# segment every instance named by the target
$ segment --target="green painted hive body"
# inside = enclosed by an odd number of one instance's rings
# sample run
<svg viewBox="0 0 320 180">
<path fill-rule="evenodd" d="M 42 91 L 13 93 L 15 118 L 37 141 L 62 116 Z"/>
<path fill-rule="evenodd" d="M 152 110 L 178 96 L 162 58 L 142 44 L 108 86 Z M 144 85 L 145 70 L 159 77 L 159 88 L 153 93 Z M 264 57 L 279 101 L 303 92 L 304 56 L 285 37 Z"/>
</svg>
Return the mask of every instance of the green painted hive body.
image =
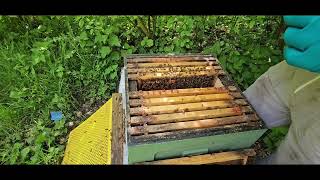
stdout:
<svg viewBox="0 0 320 180">
<path fill-rule="evenodd" d="M 232 133 L 199 137 L 189 138 L 179 140 L 175 140 L 163 142 L 157 142 L 141 144 L 133 145 L 129 145 L 128 150 L 128 158 L 129 164 L 137 163 L 141 162 L 172 158 L 180 157 L 189 155 L 202 154 L 212 152 L 241 149 L 248 148 L 254 144 L 266 131 L 268 129 L 258 129 L 256 130 L 252 130 L 241 132 Z"/>
</svg>

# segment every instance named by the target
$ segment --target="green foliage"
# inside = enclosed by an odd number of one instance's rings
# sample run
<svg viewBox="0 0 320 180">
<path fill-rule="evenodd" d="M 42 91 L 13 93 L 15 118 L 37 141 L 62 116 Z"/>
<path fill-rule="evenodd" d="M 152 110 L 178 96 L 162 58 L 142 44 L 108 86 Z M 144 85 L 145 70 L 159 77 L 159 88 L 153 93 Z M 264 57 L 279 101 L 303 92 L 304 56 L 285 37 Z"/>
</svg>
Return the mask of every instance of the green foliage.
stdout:
<svg viewBox="0 0 320 180">
<path fill-rule="evenodd" d="M 109 98 L 116 89 L 123 57 L 135 53 L 208 53 L 217 55 L 221 63 L 233 77 L 243 90 L 271 66 L 281 60 L 281 49 L 278 44 L 280 36 L 277 30 L 280 25 L 280 17 L 270 16 L 36 16 L 0 16 L 0 39 L 2 44 L 0 48 L 0 121 L 0 158 L 2 164 L 46 164 L 59 163 L 63 155 L 64 143 L 60 143 L 61 138 L 66 138 L 67 130 L 64 124 L 77 118 L 73 112 L 78 110 L 85 104 L 93 105 L 97 102 Z M 49 118 L 49 113 L 56 110 L 63 111 L 64 120 L 54 123 Z"/>
<path fill-rule="evenodd" d="M 243 90 L 245 89 L 251 84 L 263 73 L 271 66 L 281 61 L 282 53 L 278 43 L 279 43 L 278 26 L 280 26 L 280 18 L 276 17 L 262 16 L 235 16 L 237 17 L 227 16 L 228 17 L 223 17 L 225 21 L 233 22 L 229 24 L 221 24 L 221 21 L 215 21 L 216 23 L 215 27 L 220 30 L 217 40 L 213 44 L 213 45 L 206 48 L 204 52 L 213 53 L 217 55 L 222 64 L 237 82 Z M 223 18 L 218 16 L 217 20 Z"/>
<path fill-rule="evenodd" d="M 276 149 L 280 144 L 286 135 L 289 129 L 289 128 L 285 126 L 286 127 L 281 127 L 273 128 L 270 132 L 263 140 L 267 147 L 269 151 L 275 151 Z"/>
<path fill-rule="evenodd" d="M 58 140 L 66 135 L 67 131 L 64 126 L 65 121 L 62 120 L 55 123 L 50 123 L 49 125 L 45 125 L 42 121 L 35 122 L 34 126 L 27 131 L 21 134 L 17 133 L 10 135 L 6 138 L 4 142 L 1 142 L 1 147 L 7 150 L 5 151 L 1 151 L 0 155 L 2 163 L 11 164 L 55 164 L 61 161 L 63 152 L 64 150 L 64 146 L 59 144 Z M 12 145 L 12 141 L 14 144 Z"/>
</svg>

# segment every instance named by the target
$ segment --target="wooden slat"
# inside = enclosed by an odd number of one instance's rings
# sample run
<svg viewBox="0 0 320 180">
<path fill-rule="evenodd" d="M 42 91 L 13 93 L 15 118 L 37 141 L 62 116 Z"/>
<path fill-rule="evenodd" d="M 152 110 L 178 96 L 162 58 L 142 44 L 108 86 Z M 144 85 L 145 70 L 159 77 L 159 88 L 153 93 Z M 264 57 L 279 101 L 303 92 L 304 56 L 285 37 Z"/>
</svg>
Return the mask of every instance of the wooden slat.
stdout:
<svg viewBox="0 0 320 180">
<path fill-rule="evenodd" d="M 199 88 L 179 89 L 165 90 L 145 91 L 139 91 L 129 92 L 129 97 L 132 98 L 148 98 L 167 97 L 183 96 L 192 95 L 197 95 L 212 94 L 221 93 L 225 93 L 229 92 L 223 87 L 218 88 L 212 87 L 208 87 L 210 88 Z"/>
<path fill-rule="evenodd" d="M 187 157 L 176 158 L 172 159 L 168 159 L 142 163 L 140 164 L 167 165 L 194 165 L 213 164 L 217 164 L 229 162 L 238 160 L 242 160 L 248 158 L 249 155 L 244 151 L 228 151 L 230 152 L 225 152 L 209 154 L 199 155 Z M 253 157 L 255 154 L 254 150 L 246 150 L 249 151 L 253 151 L 254 153 Z"/>
<path fill-rule="evenodd" d="M 111 163 L 114 164 L 123 164 L 123 153 L 124 149 L 123 148 L 125 140 L 124 133 L 125 135 L 124 128 L 124 123 L 122 103 L 122 98 L 120 93 L 114 93 L 112 96 L 112 130 L 111 159 Z"/>
<path fill-rule="evenodd" d="M 239 105 L 247 105 L 247 102 L 243 99 L 236 99 L 238 100 L 230 101 L 211 101 L 207 102 L 191 103 L 172 105 L 157 106 L 143 107 L 130 108 L 130 114 L 133 115 L 144 115 L 163 114 L 170 113 L 183 112 L 194 111 L 203 110 L 207 110 L 221 108 L 233 107 Z"/>
<path fill-rule="evenodd" d="M 178 136 L 181 137 L 187 135 L 192 135 L 192 137 L 195 137 L 191 134 L 196 134 L 200 133 L 201 134 L 205 134 L 209 131 L 213 132 L 220 131 L 224 131 L 227 133 L 239 132 L 244 130 L 245 131 L 252 128 L 259 127 L 261 126 L 261 122 L 258 120 L 259 121 L 254 121 L 228 125 L 212 127 L 203 129 L 190 129 L 178 131 L 169 131 L 156 133 L 152 133 L 148 134 L 149 133 L 144 134 L 144 135 L 130 136 L 131 141 L 135 143 L 136 142 L 146 142 L 152 139 L 153 140 L 157 140 L 155 139 L 162 140 L 168 140 L 168 138 L 174 138 Z M 150 125 L 146 125 L 144 126 L 148 126 Z"/>
<path fill-rule="evenodd" d="M 127 68 L 138 68 L 155 67 L 169 67 L 186 66 L 210 66 L 217 65 L 217 62 L 213 61 L 208 62 L 206 61 L 202 61 L 198 62 L 171 62 L 165 63 L 167 62 L 161 63 L 129 63 L 127 64 Z"/>
<path fill-rule="evenodd" d="M 175 122 L 179 122 L 197 120 L 214 118 L 232 116 L 242 115 L 243 113 L 252 111 L 250 107 L 248 106 L 245 106 L 241 107 L 237 107 L 220 109 L 208 110 L 199 111 L 187 112 L 180 113 L 164 114 L 157 115 L 143 116 L 135 116 L 130 118 L 130 123 L 131 125 L 152 124 L 159 124 Z"/>
<path fill-rule="evenodd" d="M 201 120 L 185 122 L 171 123 L 167 124 L 153 125 L 142 126 L 130 127 L 128 132 L 132 135 L 139 135 L 147 133 L 157 133 L 171 131 L 183 130 L 192 129 L 208 128 L 213 127 L 222 126 L 226 125 L 242 123 L 250 121 L 257 121 L 258 117 L 254 114 L 249 115 L 235 116 L 219 118 Z"/>
<path fill-rule="evenodd" d="M 156 98 L 142 99 L 131 99 L 130 102 L 129 101 L 131 107 L 140 106 L 149 106 L 168 105 L 181 104 L 186 103 L 203 102 L 210 101 L 225 100 L 229 100 L 234 99 L 234 96 L 232 94 L 226 93 L 221 93 L 217 94 L 209 94 L 201 95 L 187 96 L 167 97 Z"/>
<path fill-rule="evenodd" d="M 205 102 L 210 101 L 227 100 L 231 100 L 235 98 L 243 98 L 241 94 L 236 92 L 237 93 L 229 93 L 209 94 L 201 95 L 187 96 L 167 97 L 156 98 L 140 99 L 130 99 L 129 103 L 131 107 L 144 106 L 153 106 L 168 105 L 181 104 L 188 103 Z"/>
<path fill-rule="evenodd" d="M 219 66 L 188 66 L 184 67 L 172 67 L 154 68 L 137 68 L 131 69 L 131 68 L 127 70 L 129 74 L 138 73 L 142 73 L 159 72 L 172 72 L 170 71 L 177 72 L 182 72 L 197 71 L 214 70 L 219 70 L 223 69 Z"/>
<path fill-rule="evenodd" d="M 201 57 L 214 58 L 214 56 L 208 54 L 194 53 L 192 54 L 129 54 L 131 55 L 127 56 L 127 59 L 144 58 L 164 58 L 173 57 L 171 58 L 180 57 Z"/>
<path fill-rule="evenodd" d="M 128 76 L 129 80 L 144 80 L 153 79 L 172 78 L 181 78 L 197 76 L 213 76 L 217 74 L 218 73 L 214 70 L 210 70 L 206 71 L 201 71 L 183 72 L 170 72 L 162 73 L 158 72 L 152 73 L 147 73 L 129 74 Z"/>
<path fill-rule="evenodd" d="M 130 63 L 134 63 L 151 62 L 173 62 L 190 61 L 202 61 L 215 60 L 215 58 L 211 57 L 200 57 L 202 56 L 194 57 L 187 56 L 181 57 L 173 57 L 167 56 L 169 57 L 138 57 L 130 59 L 128 59 L 129 64 Z"/>
</svg>

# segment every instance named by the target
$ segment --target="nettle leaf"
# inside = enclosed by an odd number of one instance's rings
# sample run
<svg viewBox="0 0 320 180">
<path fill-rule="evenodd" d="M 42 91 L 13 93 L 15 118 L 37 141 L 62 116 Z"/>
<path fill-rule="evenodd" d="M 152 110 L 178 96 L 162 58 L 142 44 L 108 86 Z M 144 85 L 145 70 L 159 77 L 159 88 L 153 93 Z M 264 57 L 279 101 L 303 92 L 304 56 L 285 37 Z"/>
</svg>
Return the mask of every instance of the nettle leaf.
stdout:
<svg viewBox="0 0 320 180">
<path fill-rule="evenodd" d="M 174 47 L 175 46 L 172 45 L 164 47 L 164 51 L 166 52 L 170 52 L 169 53 L 173 51 Z"/>
<path fill-rule="evenodd" d="M 114 51 L 110 54 L 110 58 L 113 60 L 117 61 L 121 59 L 120 54 L 119 52 L 115 51 Z"/>
<path fill-rule="evenodd" d="M 185 42 L 186 41 L 182 40 L 178 43 L 179 47 L 181 47 L 181 48 L 185 46 Z"/>
<path fill-rule="evenodd" d="M 120 41 L 118 37 L 115 35 L 111 35 L 109 39 L 109 41 L 108 41 L 110 46 L 115 46 L 120 47 L 121 45 L 120 46 Z"/>
<path fill-rule="evenodd" d="M 23 95 L 24 93 L 20 91 L 11 91 L 9 97 L 12 98 L 18 99 L 22 97 L 23 97 Z"/>
<path fill-rule="evenodd" d="M 127 43 L 125 43 L 123 47 L 125 48 L 123 49 L 129 49 L 130 47 L 131 46 Z"/>
<path fill-rule="evenodd" d="M 252 29 L 256 23 L 256 21 L 255 20 L 251 20 L 249 24 L 249 28 Z"/>
<path fill-rule="evenodd" d="M 35 141 L 36 144 L 41 144 L 47 140 L 47 138 L 45 134 L 46 133 L 40 133 L 42 134 L 38 135 Z"/>
<path fill-rule="evenodd" d="M 104 71 L 105 75 L 109 75 L 112 71 L 113 70 L 111 66 L 110 65 L 107 69 L 106 67 L 105 73 Z"/>
<path fill-rule="evenodd" d="M 146 38 L 148 37 L 144 37 L 142 41 L 140 43 L 142 47 L 152 47 L 154 44 L 153 40 L 151 39 Z"/>
<path fill-rule="evenodd" d="M 110 77 L 112 80 L 115 79 L 116 75 L 117 77 L 117 72 L 116 71 L 114 72 L 110 75 Z"/>
<path fill-rule="evenodd" d="M 127 54 L 132 54 L 134 50 L 130 48 L 130 49 L 127 50 Z"/>
<path fill-rule="evenodd" d="M 147 41 L 146 39 L 146 47 L 152 47 L 153 45 L 153 40 L 152 39 L 148 39 Z"/>
<path fill-rule="evenodd" d="M 101 38 L 103 43 L 107 43 L 106 42 L 108 38 L 108 36 L 106 35 L 102 35 Z"/>
<path fill-rule="evenodd" d="M 112 64 L 111 69 L 114 70 L 112 71 L 117 70 L 118 66 L 117 64 L 113 65 Z"/>
<path fill-rule="evenodd" d="M 109 55 L 111 52 L 111 48 L 106 46 L 102 46 L 104 47 L 101 47 L 100 52 L 102 58 L 105 58 L 107 56 L 105 55 Z"/>
<path fill-rule="evenodd" d="M 64 70 L 64 67 L 61 65 L 60 64 L 56 70 L 58 72 L 60 72 Z"/>
<path fill-rule="evenodd" d="M 84 48 L 86 44 L 85 41 L 80 41 L 80 47 L 83 48 Z"/>
<path fill-rule="evenodd" d="M 212 47 L 212 51 L 218 55 L 220 54 L 222 50 L 219 42 L 216 42 Z"/>
<path fill-rule="evenodd" d="M 25 160 L 27 156 L 30 151 L 30 147 L 25 147 L 21 152 L 21 158 L 23 162 Z"/>
<path fill-rule="evenodd" d="M 83 18 L 82 20 L 81 18 L 79 22 L 79 27 L 82 28 L 83 28 L 84 22 Z"/>
<path fill-rule="evenodd" d="M 60 78 L 62 78 L 62 77 L 64 73 L 61 71 L 59 72 L 57 72 L 57 76 Z"/>
<path fill-rule="evenodd" d="M 72 57 L 75 52 L 74 50 L 70 51 L 67 51 L 65 54 L 65 59 L 68 59 Z"/>
<path fill-rule="evenodd" d="M 98 34 L 97 36 L 96 34 L 95 41 L 96 42 L 101 42 L 105 43 L 107 41 L 108 37 L 109 36 L 105 35 Z"/>
<path fill-rule="evenodd" d="M 54 103 L 58 103 L 60 99 L 60 97 L 56 94 L 55 93 L 54 97 L 51 102 Z"/>
<path fill-rule="evenodd" d="M 107 86 L 105 85 L 100 85 L 98 89 L 98 95 L 100 96 L 104 95 L 107 89 Z"/>
<path fill-rule="evenodd" d="M 34 138 L 35 137 L 31 136 L 27 138 L 26 141 L 28 144 L 32 144 L 32 143 L 34 139 Z"/>
<path fill-rule="evenodd" d="M 40 50 L 47 50 L 49 45 L 52 43 L 49 41 L 44 41 L 42 42 L 36 42 L 34 43 L 34 47 L 35 47 Z"/>
<path fill-rule="evenodd" d="M 128 50 L 122 50 L 120 51 L 121 57 L 123 57 L 127 56 L 128 52 Z"/>
<path fill-rule="evenodd" d="M 89 47 L 90 46 L 94 46 L 94 42 L 92 41 L 86 41 L 86 42 L 85 46 Z"/>
<path fill-rule="evenodd" d="M 45 62 L 45 56 L 40 52 L 33 52 L 32 55 L 32 64 L 35 65 L 42 61 L 43 62 Z"/>
<path fill-rule="evenodd" d="M 102 42 L 102 35 L 101 34 L 97 34 L 95 38 L 95 42 Z"/>
<path fill-rule="evenodd" d="M 59 130 L 57 129 L 62 129 L 64 127 L 65 121 L 64 119 L 63 119 L 59 121 L 55 121 L 54 129 Z"/>
<path fill-rule="evenodd" d="M 83 40 L 88 40 L 87 34 L 84 30 L 80 35 L 80 39 Z"/>
<path fill-rule="evenodd" d="M 140 44 L 141 46 L 145 46 L 146 42 L 145 40 L 142 40 Z"/>
<path fill-rule="evenodd" d="M 59 131 L 54 131 L 53 136 L 56 137 L 61 135 L 61 132 Z"/>
</svg>

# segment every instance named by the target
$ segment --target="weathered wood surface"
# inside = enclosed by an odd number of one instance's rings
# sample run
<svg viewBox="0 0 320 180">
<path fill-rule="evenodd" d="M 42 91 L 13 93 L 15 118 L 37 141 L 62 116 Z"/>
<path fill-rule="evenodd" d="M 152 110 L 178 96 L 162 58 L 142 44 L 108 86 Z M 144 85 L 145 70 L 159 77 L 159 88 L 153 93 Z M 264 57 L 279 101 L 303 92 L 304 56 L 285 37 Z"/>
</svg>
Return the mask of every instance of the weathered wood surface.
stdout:
<svg viewBox="0 0 320 180">
<path fill-rule="evenodd" d="M 165 124 L 154 125 L 140 126 L 130 127 L 128 132 L 132 135 L 139 135 L 151 133 L 157 133 L 170 131 L 174 131 L 192 129 L 197 129 L 214 127 L 242 123 L 250 121 L 250 122 L 257 121 L 258 117 L 253 114 L 248 115 L 234 116 L 228 117 L 209 119 L 199 120 L 186 122 L 182 122 Z"/>
<path fill-rule="evenodd" d="M 146 73 L 159 72 L 157 73 L 170 72 L 172 71 L 177 72 L 182 72 L 197 71 L 214 70 L 219 70 L 223 69 L 219 66 L 186 66 L 184 67 L 172 67 L 154 68 L 132 68 L 128 69 L 128 74 L 139 73 Z"/>
<path fill-rule="evenodd" d="M 226 93 L 229 91 L 223 87 L 218 88 L 214 87 L 209 87 L 207 88 L 196 88 L 180 89 L 164 90 L 144 91 L 136 91 L 130 92 L 128 93 L 130 98 L 150 98 L 169 97 L 181 96 L 194 95 L 215 94 L 222 93 Z"/>
<path fill-rule="evenodd" d="M 133 74 L 129 74 L 128 76 L 129 80 L 145 80 L 154 79 L 173 78 L 184 78 L 198 76 L 213 76 L 217 75 L 218 72 L 214 70 L 208 70 L 204 71 L 178 72 L 171 71 L 173 72 L 163 72 L 165 73 L 159 72 L 141 73 Z"/>
<path fill-rule="evenodd" d="M 170 105 L 154 106 L 144 107 L 140 107 L 130 108 L 130 115 L 145 115 L 164 114 L 182 112 L 196 111 L 203 110 L 217 109 L 221 108 L 234 107 L 240 105 L 245 105 L 249 104 L 243 99 L 237 99 L 233 101 L 232 100 L 224 101 L 211 101 L 207 102 L 191 103 L 182 104 Z"/>
<path fill-rule="evenodd" d="M 248 150 L 240 151 L 233 151 L 217 153 L 210 154 L 198 155 L 194 156 L 177 158 L 161 160 L 149 162 L 140 163 L 140 164 L 159 165 L 195 165 L 214 164 L 228 164 L 228 162 L 237 161 L 235 160 L 240 160 L 241 164 L 244 165 L 247 163 L 247 160 L 249 156 L 255 156 L 256 152 L 252 149 L 246 149 Z"/>
<path fill-rule="evenodd" d="M 174 57 L 166 56 L 168 57 L 144 57 L 128 58 L 128 63 L 144 63 L 149 62 L 147 63 L 156 62 L 168 62 L 166 63 L 173 62 L 190 61 L 209 61 L 216 60 L 215 58 L 211 57 L 205 57 L 197 56 L 199 57 L 192 56 Z"/>
<path fill-rule="evenodd" d="M 131 99 L 129 103 L 131 107 L 142 106 L 151 106 L 166 105 L 181 104 L 188 103 L 203 102 L 210 101 L 227 100 L 231 100 L 237 98 L 242 98 L 242 94 L 235 92 L 237 93 L 229 93 L 209 94 L 201 95 L 187 96 L 167 97 L 156 98 L 142 99 Z"/>
<path fill-rule="evenodd" d="M 122 102 L 122 98 L 120 93 L 116 93 L 112 95 L 112 133 L 111 152 L 111 163 L 114 164 L 123 164 L 123 154 L 124 148 L 123 148 L 125 140 L 124 123 L 124 116 Z"/>
<path fill-rule="evenodd" d="M 221 117 L 234 116 L 241 115 L 246 112 L 250 112 L 253 110 L 248 106 L 241 106 L 243 107 L 239 107 L 227 108 L 210 110 L 196 111 L 179 113 L 165 114 L 156 115 L 142 116 L 135 116 L 130 118 L 130 124 L 132 125 L 147 124 L 159 124 L 175 122 L 189 121 L 196 120 L 207 119 Z"/>
<path fill-rule="evenodd" d="M 128 63 L 127 65 L 128 69 L 131 68 L 139 68 L 156 67 L 171 67 L 194 66 L 209 66 L 218 65 L 217 62 L 213 61 L 200 61 L 198 62 L 171 62 L 157 63 L 159 62 L 153 63 Z"/>
</svg>

